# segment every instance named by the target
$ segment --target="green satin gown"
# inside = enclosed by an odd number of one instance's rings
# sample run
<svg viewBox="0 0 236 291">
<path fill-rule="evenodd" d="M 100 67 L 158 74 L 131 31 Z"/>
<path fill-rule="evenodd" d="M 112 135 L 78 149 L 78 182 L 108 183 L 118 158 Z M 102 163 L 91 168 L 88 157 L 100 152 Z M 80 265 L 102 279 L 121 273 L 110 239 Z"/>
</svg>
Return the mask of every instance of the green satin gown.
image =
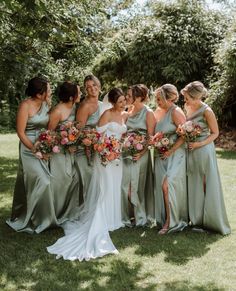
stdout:
<svg viewBox="0 0 236 291">
<path fill-rule="evenodd" d="M 77 152 L 75 156 L 75 165 L 80 181 L 79 185 L 80 193 L 80 201 L 83 201 L 87 192 L 88 187 L 90 183 L 91 178 L 93 169 L 93 154 L 90 161 L 88 161 L 88 160 L 83 147 L 79 147 Z M 97 124 L 101 114 L 102 107 L 102 103 L 100 100 L 99 102 L 97 111 L 90 115 L 86 123 L 85 127 L 88 128 L 95 128 Z"/>
<path fill-rule="evenodd" d="M 154 206 L 153 183 L 153 178 L 151 158 L 150 152 L 148 149 L 143 156 L 137 161 L 134 161 L 130 158 L 123 157 L 123 171 L 121 187 L 122 195 L 121 193 L 122 199 L 121 207 L 122 209 L 122 222 L 127 226 L 131 226 L 130 215 L 130 209 L 129 202 L 132 206 L 134 211 L 135 224 L 138 226 L 143 226 L 149 222 L 152 222 L 154 217 Z M 147 112 L 152 110 L 148 107 L 144 106 L 138 113 L 133 116 L 128 118 L 127 123 L 126 123 L 128 131 L 137 130 L 147 135 L 146 118 Z M 131 193 L 130 202 L 128 197 L 129 189 L 131 189 Z"/>
<path fill-rule="evenodd" d="M 226 212 L 224 201 L 222 187 L 217 162 L 214 143 L 212 141 L 211 143 L 188 152 L 188 161 L 187 165 L 188 183 L 189 207 L 189 214 L 192 225 L 201 227 L 218 232 L 223 235 L 229 234 L 231 232 Z M 207 104 L 203 103 L 201 108 L 186 119 L 191 120 L 199 124 L 202 129 L 201 135 L 197 139 L 197 141 L 201 141 L 207 138 L 210 133 L 208 125 L 204 117 L 204 111 L 209 108 Z M 204 185 L 204 180 L 205 182 L 205 188 Z"/>
<path fill-rule="evenodd" d="M 75 167 L 74 154 L 72 154 L 66 150 L 61 150 L 61 153 L 53 154 L 50 160 L 51 186 L 52 191 L 55 210 L 55 214 L 58 220 L 58 225 L 66 220 L 71 219 L 77 216 L 74 212 L 75 207 L 79 205 L 79 181 Z M 72 109 L 71 113 L 67 119 L 59 123 L 58 127 L 59 127 L 69 121 L 75 121 L 75 105 Z"/>
<path fill-rule="evenodd" d="M 186 173 L 186 157 L 184 145 L 181 145 L 171 156 L 166 159 L 162 159 L 158 153 L 155 153 L 154 168 L 154 183 L 155 205 L 155 215 L 157 224 L 163 227 L 166 220 L 166 213 L 163 194 L 162 187 L 165 178 L 167 178 L 168 188 L 168 192 L 170 215 L 170 221 L 168 233 L 183 230 L 187 225 L 188 219 L 187 196 Z M 166 114 L 156 125 L 155 132 L 162 132 L 167 135 L 170 140 L 174 143 L 178 137 L 176 133 L 176 126 L 172 120 L 172 113 L 176 106 L 174 105 L 168 109 Z"/>
<path fill-rule="evenodd" d="M 51 177 L 48 165 L 48 161 L 41 160 L 35 157 L 33 153 L 22 143 L 20 143 L 20 148 L 19 157 L 20 162 L 18 174 L 13 200 L 13 205 L 12 218 L 6 223 L 15 230 L 20 232 L 21 231 L 32 233 L 34 232 L 39 233 L 51 226 L 57 225 L 57 221 L 54 209 L 53 198 L 51 188 Z M 46 128 L 49 118 L 48 113 L 49 109 L 45 101 L 38 112 L 32 117 L 28 119 L 25 132 L 29 139 L 34 143 L 38 137 L 41 128 Z M 23 181 L 22 178 L 22 171 L 23 173 Z"/>
</svg>

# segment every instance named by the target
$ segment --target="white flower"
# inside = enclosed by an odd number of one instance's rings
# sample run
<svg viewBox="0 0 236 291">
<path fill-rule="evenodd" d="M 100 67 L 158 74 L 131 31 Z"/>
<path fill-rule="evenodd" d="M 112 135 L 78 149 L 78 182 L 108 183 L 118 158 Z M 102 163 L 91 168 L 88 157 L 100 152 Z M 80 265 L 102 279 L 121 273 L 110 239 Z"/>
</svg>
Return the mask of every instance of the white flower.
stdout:
<svg viewBox="0 0 236 291">
<path fill-rule="evenodd" d="M 161 142 L 163 146 L 166 146 L 170 144 L 168 143 L 170 143 L 168 138 L 164 137 L 166 138 L 162 138 Z"/>
</svg>

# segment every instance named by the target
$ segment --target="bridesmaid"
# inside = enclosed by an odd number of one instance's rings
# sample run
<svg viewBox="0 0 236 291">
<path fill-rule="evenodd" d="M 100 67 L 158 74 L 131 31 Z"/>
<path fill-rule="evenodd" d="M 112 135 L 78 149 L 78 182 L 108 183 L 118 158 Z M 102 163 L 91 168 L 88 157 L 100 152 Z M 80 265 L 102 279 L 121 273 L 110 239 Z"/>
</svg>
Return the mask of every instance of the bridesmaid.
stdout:
<svg viewBox="0 0 236 291">
<path fill-rule="evenodd" d="M 79 206 L 79 193 L 78 176 L 77 178 L 74 162 L 74 156 L 73 152 L 68 150 L 64 151 L 62 150 L 61 152 L 53 155 L 50 160 L 50 171 L 52 176 L 51 181 L 51 187 L 53 195 L 54 204 L 55 210 L 55 214 L 58 220 L 58 223 L 62 223 L 65 219 L 72 219 L 74 215 L 72 210 L 73 210 L 75 206 Z M 80 89 L 77 85 L 70 82 L 65 82 L 60 85 L 58 92 L 58 96 L 60 101 L 50 113 L 49 118 L 48 129 L 53 130 L 59 129 L 61 125 L 62 125 L 69 121 L 74 122 L 75 120 L 75 116 L 76 102 L 79 102 L 80 96 Z"/>
<path fill-rule="evenodd" d="M 184 95 L 185 103 L 185 107 L 187 114 L 187 120 L 195 122 L 201 126 L 202 132 L 195 142 L 190 142 L 188 145 L 188 184 L 189 206 L 189 213 L 190 219 L 193 225 L 198 226 L 218 232 L 224 235 L 228 234 L 231 232 L 226 212 L 220 178 L 217 163 L 215 148 L 213 141 L 218 137 L 219 131 L 217 121 L 214 113 L 208 105 L 200 100 L 207 95 L 207 91 L 203 84 L 199 81 L 195 81 L 189 84 L 180 92 Z"/>
<path fill-rule="evenodd" d="M 149 221 L 153 220 L 153 198 L 152 175 L 152 169 L 150 151 L 146 149 L 144 151 L 134 157 L 135 161 L 130 159 L 124 159 L 123 162 L 122 193 L 122 215 L 123 223 L 128 226 L 136 225 L 139 226 L 144 226 Z M 129 107 L 129 113 L 127 123 L 126 123 L 128 131 L 138 130 L 144 134 L 153 135 L 155 124 L 155 118 L 152 110 L 144 104 L 148 97 L 148 88 L 142 84 L 138 84 L 129 88 L 127 96 L 127 104 Z M 132 215 L 134 215 L 134 221 L 131 222 Z"/>
<path fill-rule="evenodd" d="M 30 233 L 34 232 L 39 233 L 51 226 L 56 224 L 56 220 L 53 203 L 53 199 L 50 184 L 50 174 L 47 160 L 39 159 L 34 155 L 34 144 L 38 136 L 40 129 L 47 127 L 47 125 L 49 118 L 48 114 L 49 108 L 48 103 L 50 100 L 51 91 L 49 83 L 44 78 L 36 77 L 29 81 L 26 91 L 26 95 L 30 97 L 20 104 L 17 116 L 17 122 L 16 124 L 18 137 L 20 138 L 20 147 L 19 158 L 22 163 L 25 193 L 23 193 L 25 198 L 23 203 L 17 203 L 19 195 L 22 195 L 22 188 L 15 188 L 15 191 L 13 201 L 13 214 L 11 220 L 6 221 L 8 225 L 17 231 L 22 231 Z M 17 177 L 16 183 L 19 183 L 20 177 Z"/>
<path fill-rule="evenodd" d="M 155 213 L 156 221 L 162 227 L 158 234 L 163 234 L 171 232 L 183 230 L 187 225 L 188 218 L 187 207 L 186 170 L 186 160 L 185 151 L 182 138 L 178 138 L 176 131 L 177 127 L 185 122 L 185 116 L 181 109 L 174 104 L 178 99 L 178 92 L 175 86 L 171 84 L 166 84 L 156 89 L 156 97 L 157 107 L 154 113 L 157 122 L 155 132 L 162 132 L 173 142 L 173 146 L 168 151 L 161 155 L 157 153 L 154 163 L 154 177 Z"/>
<path fill-rule="evenodd" d="M 99 94 L 100 94 L 101 86 L 99 79 L 93 75 L 87 75 L 84 80 L 84 87 L 87 94 L 85 98 L 81 103 L 77 111 L 76 116 L 76 120 L 80 123 L 81 127 L 91 128 L 95 128 L 97 124 L 101 114 L 102 110 L 102 102 L 98 100 Z M 75 163 L 77 170 L 79 176 L 81 180 L 80 183 L 80 192 L 82 189 L 82 199 L 84 200 L 92 174 L 93 166 L 89 163 L 86 155 L 83 148 L 79 148 L 75 158 Z"/>
</svg>

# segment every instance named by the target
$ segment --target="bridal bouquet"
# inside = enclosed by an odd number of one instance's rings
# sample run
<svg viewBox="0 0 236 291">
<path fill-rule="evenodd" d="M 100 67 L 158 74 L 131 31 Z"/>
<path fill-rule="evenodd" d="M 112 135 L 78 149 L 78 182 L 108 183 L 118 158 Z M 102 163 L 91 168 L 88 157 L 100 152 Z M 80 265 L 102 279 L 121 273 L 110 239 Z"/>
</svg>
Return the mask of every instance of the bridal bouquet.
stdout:
<svg viewBox="0 0 236 291">
<path fill-rule="evenodd" d="M 60 141 L 60 145 L 62 145 L 65 149 L 69 149 L 76 145 L 79 137 L 80 135 L 80 126 L 78 122 L 73 122 L 69 121 L 61 125 L 60 126 L 58 130 L 59 137 Z"/>
<path fill-rule="evenodd" d="M 158 151 L 161 155 L 165 153 L 166 151 L 170 150 L 173 145 L 173 142 L 169 139 L 168 135 L 167 135 L 162 132 L 158 132 L 152 137 L 151 138 L 149 142 L 149 145 Z"/>
<path fill-rule="evenodd" d="M 94 146 L 94 150 L 99 154 L 101 161 L 102 165 L 106 166 L 108 163 L 114 160 L 118 160 L 120 158 L 121 152 L 121 142 L 113 136 L 110 136 L 102 135 L 98 141 Z"/>
<path fill-rule="evenodd" d="M 95 144 L 97 144 L 101 136 L 101 134 L 97 132 L 95 128 L 85 128 L 81 130 L 78 141 L 78 145 L 83 147 L 85 151 L 86 156 L 87 156 L 88 163 L 90 166 L 91 161 L 91 157 L 93 152 L 94 152 L 94 148 Z"/>
<path fill-rule="evenodd" d="M 192 121 L 188 121 L 183 124 L 178 126 L 177 131 L 176 129 L 177 134 L 183 137 L 187 142 L 191 142 L 195 141 L 198 136 L 200 136 L 202 129 L 200 125 Z"/>
<path fill-rule="evenodd" d="M 49 159 L 52 153 L 58 153 L 60 152 L 58 135 L 55 131 L 47 130 L 41 130 L 37 140 L 34 145 L 34 152 L 36 157 L 40 159 L 45 159 L 45 160 Z"/>
<path fill-rule="evenodd" d="M 148 144 L 147 135 L 137 130 L 138 131 L 127 132 L 123 139 L 122 144 L 122 150 L 124 154 L 124 156 L 129 157 L 130 155 L 133 160 L 134 155 L 135 155 L 141 152 L 146 148 Z"/>
</svg>

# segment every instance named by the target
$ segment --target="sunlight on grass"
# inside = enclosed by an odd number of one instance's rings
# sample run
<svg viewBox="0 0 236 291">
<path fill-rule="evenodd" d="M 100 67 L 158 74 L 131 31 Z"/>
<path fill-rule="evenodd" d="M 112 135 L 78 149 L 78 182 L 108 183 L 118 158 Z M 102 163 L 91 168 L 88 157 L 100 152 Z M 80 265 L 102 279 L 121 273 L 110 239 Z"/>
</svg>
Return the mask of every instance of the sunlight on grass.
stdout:
<svg viewBox="0 0 236 291">
<path fill-rule="evenodd" d="M 13 232 L 4 222 L 10 215 L 12 196 L 17 168 L 18 146 L 18 138 L 14 134 L 0 135 L 0 213 L 1 217 L 0 230 L 0 290 L 54 290 L 58 291 L 91 290 L 166 290 L 175 290 L 179 291 L 190 290 L 198 291 L 217 290 L 235 290 L 236 282 L 235 270 L 236 250 L 236 201 L 235 197 L 236 189 L 236 153 L 217 149 L 217 156 L 224 190 L 226 206 L 233 234 L 223 237 L 217 234 L 198 233 L 187 230 L 181 233 L 159 236 L 156 228 L 123 228 L 111 233 L 112 240 L 119 250 L 120 254 L 116 256 L 110 255 L 100 259 L 88 262 L 72 262 L 57 260 L 46 252 L 46 246 L 51 244 L 62 235 L 62 230 L 58 229 L 50 230 L 38 235 L 31 235 Z"/>
</svg>

